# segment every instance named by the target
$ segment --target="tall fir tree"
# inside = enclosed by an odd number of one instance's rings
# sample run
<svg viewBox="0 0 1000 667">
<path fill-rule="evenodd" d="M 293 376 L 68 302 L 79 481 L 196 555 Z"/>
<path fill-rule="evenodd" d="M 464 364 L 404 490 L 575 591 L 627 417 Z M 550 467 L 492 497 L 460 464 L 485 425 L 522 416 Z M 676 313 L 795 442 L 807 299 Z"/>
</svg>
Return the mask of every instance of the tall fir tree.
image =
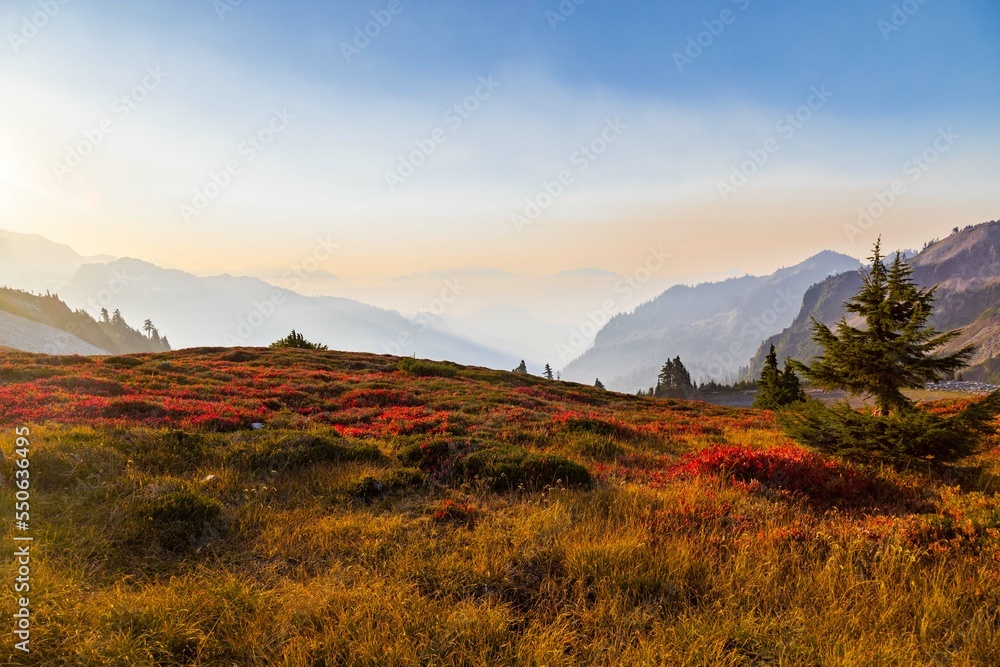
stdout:
<svg viewBox="0 0 1000 667">
<path fill-rule="evenodd" d="M 886 267 L 879 242 L 875 244 L 869 270 L 862 272 L 863 284 L 857 295 L 844 304 L 847 311 L 864 319 L 865 328 L 849 326 L 846 316 L 836 325 L 836 333 L 813 318 L 813 338 L 824 351 L 810 366 L 795 361 L 795 367 L 820 388 L 845 390 L 855 396 L 862 395 L 872 398 L 875 410 L 859 413 L 846 402 L 829 406 L 819 401 L 806 401 L 800 408 L 780 413 L 778 420 L 789 436 L 801 443 L 850 458 L 881 461 L 903 466 L 934 466 L 954 462 L 981 451 L 988 437 L 997 433 L 996 418 L 1000 410 L 1000 392 L 996 392 L 958 412 L 944 417 L 917 407 L 902 393 L 902 389 L 923 387 L 964 367 L 975 348 L 967 346 L 945 355 L 938 351 L 961 334 L 959 330 L 940 333 L 927 323 L 931 315 L 935 289 L 918 289 L 911 278 L 912 271 L 897 253 L 891 267 Z"/>
<path fill-rule="evenodd" d="M 758 391 L 752 407 L 760 409 L 776 410 L 793 403 L 805 400 L 805 394 L 794 371 L 792 362 L 786 358 L 784 370 L 779 372 L 777 356 L 773 343 L 766 357 L 758 385 Z"/>
<path fill-rule="evenodd" d="M 657 385 L 654 390 L 654 394 L 661 397 L 684 398 L 691 394 L 694 389 L 689 372 L 684 366 L 679 356 L 672 359 L 668 359 L 664 364 L 658 377 Z"/>
<path fill-rule="evenodd" d="M 876 415 L 884 416 L 911 408 L 913 403 L 901 392 L 906 388 L 921 388 L 928 382 L 937 381 L 964 367 L 975 348 L 967 346 L 949 354 L 937 354 L 938 350 L 961 334 L 958 330 L 941 333 L 927 323 L 932 311 L 936 288 L 919 289 L 911 278 L 912 270 L 897 253 L 890 269 L 885 265 L 879 241 L 875 243 L 869 271 L 862 271 L 863 285 L 858 294 L 845 303 L 845 310 L 864 318 L 865 328 L 850 326 L 845 315 L 836 326 L 836 333 L 813 317 L 813 339 L 823 349 L 823 354 L 809 366 L 797 364 L 807 379 L 820 388 L 846 390 L 853 396 L 864 395 L 872 397 Z"/>
<path fill-rule="evenodd" d="M 550 380 L 554 380 L 554 375 L 553 370 L 550 365 L 551 364 L 546 363 L 544 368 L 543 375 L 546 379 Z"/>
</svg>

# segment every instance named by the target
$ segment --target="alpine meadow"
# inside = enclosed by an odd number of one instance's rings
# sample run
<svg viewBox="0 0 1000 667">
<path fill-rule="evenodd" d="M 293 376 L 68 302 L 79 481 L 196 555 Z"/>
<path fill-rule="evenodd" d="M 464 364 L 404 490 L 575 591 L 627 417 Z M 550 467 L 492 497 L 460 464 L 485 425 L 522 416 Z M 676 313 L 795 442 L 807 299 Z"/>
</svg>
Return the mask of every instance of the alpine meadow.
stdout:
<svg viewBox="0 0 1000 667">
<path fill-rule="evenodd" d="M 1000 218 L 1000 6 L 988 0 L 844 0 L 838 3 L 687 2 L 550 0 L 359 0 L 274 3 L 233 0 L 11 0 L 0 8 L 0 380 L 0 665 L 51 667 L 989 667 L 1000 666 Z"/>
</svg>

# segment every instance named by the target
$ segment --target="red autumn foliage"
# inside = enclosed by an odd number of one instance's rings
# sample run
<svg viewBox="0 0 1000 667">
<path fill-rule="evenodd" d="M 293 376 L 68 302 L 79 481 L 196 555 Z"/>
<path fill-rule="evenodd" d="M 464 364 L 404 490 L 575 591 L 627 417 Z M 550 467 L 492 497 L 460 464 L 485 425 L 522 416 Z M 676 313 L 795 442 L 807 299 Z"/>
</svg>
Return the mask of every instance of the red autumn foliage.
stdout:
<svg viewBox="0 0 1000 667">
<path fill-rule="evenodd" d="M 872 477 L 854 466 L 823 457 L 792 444 L 768 449 L 753 449 L 742 446 L 717 446 L 684 456 L 680 462 L 670 470 L 670 477 L 682 477 L 706 475 L 720 475 L 741 482 L 757 482 L 769 488 L 779 489 L 802 495 L 814 501 L 834 502 L 869 497 L 874 490 Z"/>
</svg>

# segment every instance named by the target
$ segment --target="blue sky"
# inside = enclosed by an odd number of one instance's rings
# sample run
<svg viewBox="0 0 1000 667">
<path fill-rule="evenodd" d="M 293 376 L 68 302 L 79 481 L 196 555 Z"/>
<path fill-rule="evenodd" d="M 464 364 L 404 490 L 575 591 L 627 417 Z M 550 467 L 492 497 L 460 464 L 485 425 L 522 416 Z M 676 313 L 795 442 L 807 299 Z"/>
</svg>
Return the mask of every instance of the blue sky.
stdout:
<svg viewBox="0 0 1000 667">
<path fill-rule="evenodd" d="M 892 245 L 912 247 L 953 227 L 999 217 L 995 187 L 1000 145 L 1000 5 L 988 0 L 872 1 L 775 3 L 756 0 L 697 2 L 616 2 L 586 0 L 552 29 L 559 2 L 400 0 L 401 11 L 348 63 L 342 47 L 390 1 L 281 3 L 246 0 L 220 15 L 214 0 L 142 2 L 71 0 L 17 49 L 11 41 L 42 5 L 18 0 L 0 9 L 0 90 L 0 227 L 38 232 L 88 251 L 132 255 L 194 271 L 251 271 L 295 262 L 319 234 L 336 235 L 346 250 L 331 274 L 365 278 L 468 267 L 551 273 L 593 266 L 628 274 L 656 243 L 676 249 L 675 276 L 728 271 L 769 271 L 829 247 L 858 256 L 878 232 Z M 53 179 L 53 166 L 107 115 L 110 102 L 139 84 L 150 67 L 161 67 L 168 75 L 71 175 Z M 929 149 L 945 127 L 961 137 L 863 234 L 844 233 L 877 193 L 904 176 L 907 159 Z M 398 189 L 387 188 L 386 177 L 416 145 L 442 126 L 447 139 Z M 732 196 L 720 197 L 719 188 L 750 153 L 776 137 L 779 149 Z M 250 164 L 239 149 L 246 137 L 265 129 L 274 109 L 286 109 L 295 119 Z M 524 230 L 511 224 L 560 172 L 569 169 L 573 183 Z M 179 214 L 225 165 L 236 159 L 241 173 L 193 219 Z M 616 118 L 627 128 L 600 158 L 578 171 L 572 157 Z M 459 127 L 446 127 L 447 110 L 476 91 L 481 76 L 501 84 Z M 833 93 L 790 138 L 775 134 L 776 121 L 807 103 L 817 86 Z M 701 33 L 704 51 L 679 71 L 674 57 Z M 704 31 L 721 17 L 729 21 L 716 36 Z"/>
</svg>

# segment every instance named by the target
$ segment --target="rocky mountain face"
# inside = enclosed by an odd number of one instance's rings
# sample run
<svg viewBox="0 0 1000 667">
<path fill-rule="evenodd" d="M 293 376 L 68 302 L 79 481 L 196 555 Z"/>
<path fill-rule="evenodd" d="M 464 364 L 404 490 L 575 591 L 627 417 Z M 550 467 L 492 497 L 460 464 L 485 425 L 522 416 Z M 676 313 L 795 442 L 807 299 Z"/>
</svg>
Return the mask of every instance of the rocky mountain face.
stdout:
<svg viewBox="0 0 1000 667">
<path fill-rule="evenodd" d="M 789 326 L 801 308 L 803 296 L 811 286 L 833 275 L 859 267 L 859 260 L 829 251 L 824 251 L 794 266 L 781 269 L 768 276 L 748 276 L 693 286 L 676 285 L 632 312 L 614 317 L 599 331 L 593 347 L 564 369 L 563 378 L 591 383 L 599 377 L 609 389 L 631 392 L 651 387 L 664 360 L 679 356 L 696 381 L 733 379 L 745 369 L 749 359 L 762 341 Z"/>
<path fill-rule="evenodd" d="M 946 238 L 932 242 L 908 262 L 914 268 L 913 279 L 922 287 L 937 287 L 937 300 L 931 323 L 940 330 L 961 329 L 963 334 L 941 351 L 949 352 L 971 343 L 978 347 L 971 364 L 961 375 L 968 380 L 997 382 L 1000 378 L 1000 220 L 967 227 Z M 800 311 L 788 328 L 764 341 L 751 362 L 748 377 L 755 377 L 759 372 L 770 344 L 774 344 L 781 358 L 789 356 L 807 362 L 820 352 L 811 339 L 811 316 L 828 325 L 834 325 L 843 315 L 843 303 L 856 293 L 861 284 L 861 278 L 857 271 L 830 277 L 806 291 Z M 848 320 L 857 327 L 860 322 Z"/>
</svg>

